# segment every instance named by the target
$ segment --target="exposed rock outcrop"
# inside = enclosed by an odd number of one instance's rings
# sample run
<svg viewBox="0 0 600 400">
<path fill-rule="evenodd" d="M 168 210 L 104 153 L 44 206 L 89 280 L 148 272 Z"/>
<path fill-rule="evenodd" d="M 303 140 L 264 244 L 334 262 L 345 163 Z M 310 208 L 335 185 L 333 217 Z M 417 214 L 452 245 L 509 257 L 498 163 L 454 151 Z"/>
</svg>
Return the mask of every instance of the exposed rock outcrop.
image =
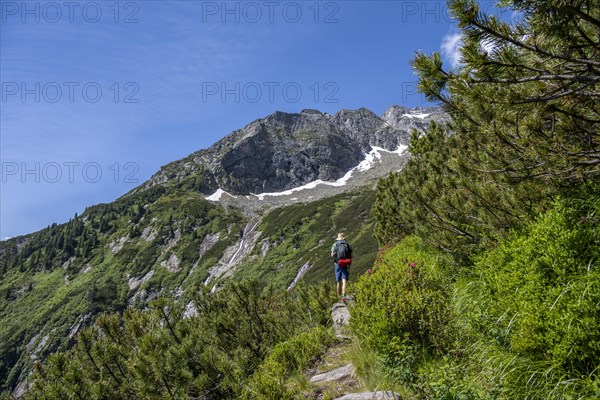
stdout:
<svg viewBox="0 0 600 400">
<path fill-rule="evenodd" d="M 294 288 L 299 281 L 313 265 L 308 262 L 306 262 L 299 270 L 296 276 L 289 286 L 288 286 L 287 290 L 290 290 Z"/>
<path fill-rule="evenodd" d="M 374 145 L 391 151 L 408 144 L 413 128 L 424 129 L 432 121 L 444 121 L 447 117 L 440 108 L 427 108 L 409 109 L 393 105 L 381 117 L 364 108 L 356 110 L 342 110 L 332 115 L 313 110 L 304 110 L 299 113 L 276 112 L 264 118 L 253 121 L 243 128 L 233 132 L 207 149 L 198 151 L 183 159 L 164 166 L 149 180 L 133 191 L 144 190 L 164 182 L 183 179 L 195 175 L 199 177 L 197 189 L 206 194 L 214 193 L 219 188 L 233 195 L 281 191 L 300 186 L 317 180 L 335 181 L 361 162 Z"/>
<path fill-rule="evenodd" d="M 209 271 L 209 275 L 203 284 L 207 285 L 212 281 L 219 278 L 229 276 L 233 273 L 235 268 L 240 262 L 254 247 L 260 237 L 261 233 L 257 229 L 260 221 L 252 221 L 247 224 L 241 233 L 240 239 L 233 245 L 227 248 L 218 264 L 212 267 Z M 213 290 L 217 288 L 214 286 Z"/>
</svg>

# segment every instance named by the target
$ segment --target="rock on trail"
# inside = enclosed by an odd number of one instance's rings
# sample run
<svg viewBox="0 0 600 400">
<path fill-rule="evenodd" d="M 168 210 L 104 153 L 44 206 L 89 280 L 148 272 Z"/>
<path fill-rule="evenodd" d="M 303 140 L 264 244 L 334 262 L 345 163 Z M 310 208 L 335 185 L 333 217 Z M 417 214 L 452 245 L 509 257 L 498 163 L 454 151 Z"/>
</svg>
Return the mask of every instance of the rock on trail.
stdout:
<svg viewBox="0 0 600 400">
<path fill-rule="evenodd" d="M 349 325 L 350 315 L 347 304 L 342 303 L 335 303 L 332 307 L 331 313 L 331 317 L 333 321 L 333 326 L 335 334 L 337 338 L 342 340 L 350 338 L 349 333 Z"/>
<path fill-rule="evenodd" d="M 355 393 L 347 394 L 343 396 L 334 400 L 385 400 L 392 399 L 399 400 L 401 399 L 400 395 L 394 392 L 388 391 L 376 391 L 378 392 L 373 392 Z"/>
<path fill-rule="evenodd" d="M 311 383 L 328 382 L 339 382 L 352 377 L 354 371 L 354 367 L 351 363 L 341 367 L 328 372 L 327 372 L 313 376 L 310 380 Z"/>
</svg>

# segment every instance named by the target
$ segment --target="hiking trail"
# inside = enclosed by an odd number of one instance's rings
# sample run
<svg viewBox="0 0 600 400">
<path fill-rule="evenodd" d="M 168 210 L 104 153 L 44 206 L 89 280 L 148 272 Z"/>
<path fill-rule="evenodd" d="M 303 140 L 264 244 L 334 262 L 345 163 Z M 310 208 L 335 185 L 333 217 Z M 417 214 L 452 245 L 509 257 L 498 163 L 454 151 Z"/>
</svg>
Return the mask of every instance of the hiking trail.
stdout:
<svg viewBox="0 0 600 400">
<path fill-rule="evenodd" d="M 401 396 L 397 393 L 389 391 L 367 391 L 364 385 L 356 375 L 356 370 L 349 357 L 349 352 L 354 339 L 349 328 L 350 318 L 349 307 L 353 305 L 354 298 L 349 294 L 347 303 L 341 302 L 335 303 L 331 309 L 331 316 L 334 332 L 339 342 L 328 349 L 316 364 L 305 372 L 310 381 L 311 392 L 305 394 L 305 398 L 316 400 L 327 398 L 332 398 L 336 400 L 400 400 Z"/>
</svg>

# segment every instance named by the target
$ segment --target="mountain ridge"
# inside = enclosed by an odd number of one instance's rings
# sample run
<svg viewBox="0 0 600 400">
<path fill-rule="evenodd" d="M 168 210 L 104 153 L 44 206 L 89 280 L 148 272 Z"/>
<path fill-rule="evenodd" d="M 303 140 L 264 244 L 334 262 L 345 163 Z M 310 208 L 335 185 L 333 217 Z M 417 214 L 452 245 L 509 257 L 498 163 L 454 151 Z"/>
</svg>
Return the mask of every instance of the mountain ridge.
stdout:
<svg viewBox="0 0 600 400">
<path fill-rule="evenodd" d="M 195 176 L 201 178 L 201 183 L 195 188 L 204 194 L 210 194 L 220 188 L 234 195 L 287 190 L 317 180 L 334 181 L 340 178 L 350 169 L 358 165 L 373 145 L 388 150 L 396 150 L 399 146 L 408 144 L 412 129 L 422 129 L 431 121 L 444 121 L 446 116 L 442 109 L 437 107 L 408 109 L 400 106 L 391 106 L 380 116 L 365 108 L 354 110 L 341 110 L 333 115 L 310 109 L 305 109 L 298 113 L 288 113 L 277 111 L 263 118 L 256 119 L 240 129 L 233 131 L 208 148 L 196 151 L 186 157 L 163 166 L 152 177 L 130 193 L 134 193 L 151 188 L 157 184 L 183 180 Z"/>
</svg>

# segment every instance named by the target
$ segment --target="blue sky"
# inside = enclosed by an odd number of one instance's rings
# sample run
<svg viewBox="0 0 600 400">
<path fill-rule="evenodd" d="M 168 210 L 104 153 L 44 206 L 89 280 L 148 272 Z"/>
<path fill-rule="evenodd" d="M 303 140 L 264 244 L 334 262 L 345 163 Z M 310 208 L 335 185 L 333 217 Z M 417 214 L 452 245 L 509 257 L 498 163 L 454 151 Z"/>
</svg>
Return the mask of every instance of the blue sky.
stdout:
<svg viewBox="0 0 600 400">
<path fill-rule="evenodd" d="M 414 93 L 416 79 L 408 63 L 417 50 L 442 52 L 447 63 L 456 65 L 459 39 L 442 1 L 280 1 L 234 2 L 178 1 L 78 1 L 71 3 L 0 0 L 0 76 L 3 88 L 0 103 L 0 154 L 2 166 L 0 201 L 0 239 L 36 231 L 54 222 L 64 222 L 90 205 L 111 201 L 149 178 L 163 165 L 210 145 L 226 134 L 276 110 L 295 112 L 312 107 L 332 114 L 341 109 L 368 108 L 381 115 L 392 103 L 411 107 L 425 105 L 422 96 Z"/>
</svg>

